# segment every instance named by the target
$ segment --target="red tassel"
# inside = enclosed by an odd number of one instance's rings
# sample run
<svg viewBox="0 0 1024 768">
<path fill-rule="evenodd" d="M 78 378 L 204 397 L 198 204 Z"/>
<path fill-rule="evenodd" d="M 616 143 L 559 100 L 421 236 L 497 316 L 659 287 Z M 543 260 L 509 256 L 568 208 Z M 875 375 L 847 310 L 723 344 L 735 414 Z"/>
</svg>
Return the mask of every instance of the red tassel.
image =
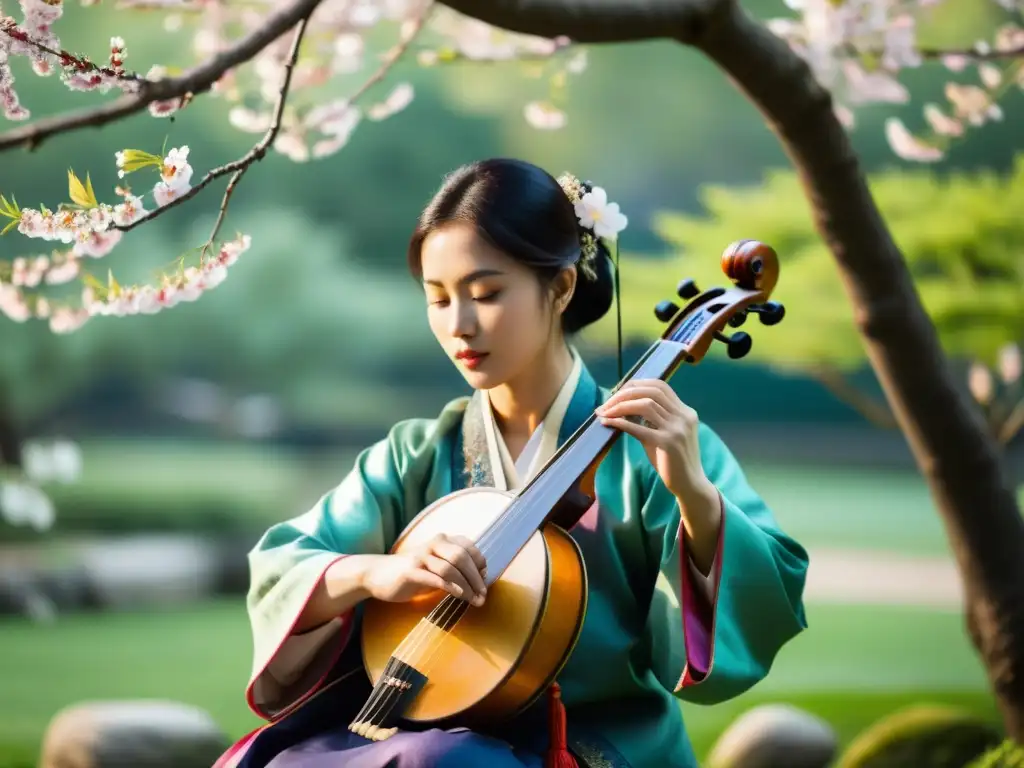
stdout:
<svg viewBox="0 0 1024 768">
<path fill-rule="evenodd" d="M 550 741 L 544 764 L 546 768 L 578 768 L 578 764 L 567 748 L 567 730 L 565 709 L 561 699 L 561 690 L 558 682 L 553 682 L 548 690 L 548 724 Z"/>
</svg>

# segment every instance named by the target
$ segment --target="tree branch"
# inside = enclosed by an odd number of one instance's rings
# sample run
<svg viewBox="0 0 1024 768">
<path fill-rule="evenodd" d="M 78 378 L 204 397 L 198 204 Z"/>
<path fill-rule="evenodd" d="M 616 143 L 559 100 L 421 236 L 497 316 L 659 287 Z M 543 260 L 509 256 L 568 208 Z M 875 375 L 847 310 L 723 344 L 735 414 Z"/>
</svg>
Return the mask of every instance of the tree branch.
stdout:
<svg viewBox="0 0 1024 768">
<path fill-rule="evenodd" d="M 565 35 L 577 43 L 610 43 L 660 39 L 688 40 L 694 36 L 696 28 L 715 4 L 715 0 L 443 0 L 443 4 L 461 13 L 509 31 L 551 38 Z"/>
<path fill-rule="evenodd" d="M 1014 407 L 999 427 L 998 438 L 1001 444 L 1005 445 L 1010 443 L 1021 429 L 1024 428 L 1024 399 L 1022 399 Z"/>
<path fill-rule="evenodd" d="M 263 157 L 279 132 L 284 113 L 295 64 L 299 54 L 301 43 L 307 28 L 309 19 L 308 17 L 299 22 L 284 68 L 284 74 L 278 95 L 270 127 L 262 139 L 242 158 L 219 169 L 221 175 L 235 169 L 235 173 L 226 187 L 217 218 L 206 245 L 203 249 L 204 255 L 207 248 L 213 244 L 225 219 L 230 199 L 237 184 L 250 166 Z M 154 216 L 156 212 L 148 215 Z M 212 174 L 207 174 L 208 179 Z"/>
<path fill-rule="evenodd" d="M 262 159 L 280 131 L 289 88 L 300 43 L 309 19 L 304 19 L 300 23 L 285 69 L 285 74 L 275 105 L 271 123 L 263 138 L 241 158 L 208 171 L 198 183 L 181 196 L 125 225 L 112 225 L 110 229 L 130 231 L 194 197 L 214 180 L 230 173 L 235 174 L 226 187 L 215 226 L 209 240 L 204 248 L 212 244 L 224 220 L 230 198 L 238 182 L 252 164 Z M 354 104 L 373 86 L 383 80 L 389 71 L 407 50 L 421 30 L 433 6 L 427 4 L 404 39 L 390 51 L 381 65 L 349 98 L 349 103 Z"/>
<path fill-rule="evenodd" d="M 926 48 L 917 50 L 924 59 L 940 59 L 948 56 L 961 57 L 978 61 L 991 61 L 1012 58 L 1018 58 L 1024 55 L 1024 46 L 1016 46 L 1003 50 L 994 49 L 983 52 L 973 49 L 951 49 L 947 50 Z"/>
<path fill-rule="evenodd" d="M 25 146 L 34 151 L 47 137 L 88 127 L 98 127 L 141 111 L 154 102 L 165 101 L 205 92 L 229 70 L 251 59 L 301 20 L 310 16 L 322 0 L 292 0 L 292 2 L 269 16 L 262 25 L 230 47 L 179 77 L 142 82 L 137 93 L 123 96 L 105 105 L 40 120 L 26 126 L 0 134 L 0 152 L 16 147 Z"/>
<path fill-rule="evenodd" d="M 82 74 L 96 72 L 117 80 L 133 83 L 143 82 L 143 78 L 133 73 L 120 72 L 108 67 L 98 65 L 86 58 L 77 56 L 63 49 L 55 49 L 45 45 L 18 28 L 13 19 L 6 19 L 0 18 L 0 33 L 12 38 L 58 59 L 62 66 L 69 67 Z"/>
<path fill-rule="evenodd" d="M 850 383 L 842 373 L 830 368 L 815 368 L 808 373 L 828 389 L 837 399 L 851 407 L 876 426 L 885 429 L 893 429 L 898 426 L 890 410 L 884 402 L 880 403 L 869 395 Z"/>
<path fill-rule="evenodd" d="M 20 431 L 18 427 L 14 411 L 10 406 L 10 401 L 4 388 L 0 385 L 0 468 L 6 467 L 18 470 L 22 469 L 23 463 L 23 457 Z"/>
</svg>

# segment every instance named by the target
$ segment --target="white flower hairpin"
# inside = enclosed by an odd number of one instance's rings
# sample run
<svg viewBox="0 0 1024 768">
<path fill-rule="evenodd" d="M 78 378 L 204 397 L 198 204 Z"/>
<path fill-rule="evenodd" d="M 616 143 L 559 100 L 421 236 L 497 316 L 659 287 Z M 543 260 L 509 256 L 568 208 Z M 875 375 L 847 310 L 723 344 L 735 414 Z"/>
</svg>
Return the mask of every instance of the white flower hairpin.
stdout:
<svg viewBox="0 0 1024 768">
<path fill-rule="evenodd" d="M 592 187 L 588 189 L 572 174 L 566 173 L 557 179 L 573 205 L 581 231 L 581 255 L 579 266 L 582 272 L 590 279 L 596 279 L 596 270 L 594 265 L 597 255 L 597 238 L 615 241 L 619 233 L 625 229 L 629 220 L 620 210 L 618 203 L 609 202 L 606 191 L 600 187 Z"/>
<path fill-rule="evenodd" d="M 627 217 L 620 212 L 619 204 L 608 201 L 606 191 L 600 187 L 595 187 L 590 191 L 585 193 L 579 201 L 574 202 L 574 208 L 581 226 L 594 232 L 597 237 L 613 240 L 617 239 L 617 235 L 626 228 L 628 221 Z"/>
</svg>

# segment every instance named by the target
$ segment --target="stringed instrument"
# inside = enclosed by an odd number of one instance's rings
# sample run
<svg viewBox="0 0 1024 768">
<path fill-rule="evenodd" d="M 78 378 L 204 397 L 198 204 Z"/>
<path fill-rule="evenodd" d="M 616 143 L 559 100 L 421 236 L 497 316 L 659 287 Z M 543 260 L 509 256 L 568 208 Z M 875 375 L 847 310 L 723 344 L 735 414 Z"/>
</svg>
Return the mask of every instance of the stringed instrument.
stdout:
<svg viewBox="0 0 1024 768">
<path fill-rule="evenodd" d="M 547 688 L 565 665 L 582 630 L 588 595 L 587 571 L 579 546 L 567 531 L 595 499 L 594 480 L 597 468 L 621 432 L 603 424 L 592 414 L 525 487 L 514 493 L 476 486 L 443 496 L 418 514 L 397 538 L 392 554 L 420 545 L 439 533 L 464 536 L 474 541 L 486 559 L 488 598 L 481 608 L 439 591 L 402 604 L 370 600 L 365 603 L 360 637 L 363 665 L 374 688 L 348 729 L 372 740 L 384 740 L 397 731 L 398 723 L 466 724 L 510 719 L 532 704 Z M 784 306 L 768 300 L 778 280 L 779 261 L 773 248 L 751 239 L 730 244 L 721 257 L 722 269 L 735 285 L 700 291 L 691 279 L 682 281 L 676 291 L 687 303 L 682 309 L 670 302 L 660 302 L 654 313 L 669 326 L 615 389 L 632 379 L 669 379 L 681 363 L 699 363 L 715 340 L 726 342 L 729 358 L 742 358 L 751 348 L 750 335 L 740 332 L 726 338 L 723 329 L 741 325 L 752 312 L 767 326 L 783 319 Z"/>
</svg>

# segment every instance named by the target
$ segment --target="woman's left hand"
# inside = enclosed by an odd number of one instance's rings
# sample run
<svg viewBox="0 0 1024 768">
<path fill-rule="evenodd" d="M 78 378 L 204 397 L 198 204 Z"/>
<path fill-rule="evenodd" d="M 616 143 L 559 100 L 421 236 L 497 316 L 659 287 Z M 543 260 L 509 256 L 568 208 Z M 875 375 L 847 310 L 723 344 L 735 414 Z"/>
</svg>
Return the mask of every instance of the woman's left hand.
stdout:
<svg viewBox="0 0 1024 768">
<path fill-rule="evenodd" d="M 716 539 L 720 520 L 720 510 L 717 490 L 705 475 L 701 461 L 698 431 L 699 423 L 695 410 L 683 403 L 667 383 L 658 379 L 629 381 L 595 411 L 602 423 L 634 436 L 644 445 L 647 455 L 667 488 L 679 501 L 688 532 L 693 537 L 704 539 L 706 535 Z M 639 423 L 626 417 L 638 417 L 644 421 Z"/>
</svg>

